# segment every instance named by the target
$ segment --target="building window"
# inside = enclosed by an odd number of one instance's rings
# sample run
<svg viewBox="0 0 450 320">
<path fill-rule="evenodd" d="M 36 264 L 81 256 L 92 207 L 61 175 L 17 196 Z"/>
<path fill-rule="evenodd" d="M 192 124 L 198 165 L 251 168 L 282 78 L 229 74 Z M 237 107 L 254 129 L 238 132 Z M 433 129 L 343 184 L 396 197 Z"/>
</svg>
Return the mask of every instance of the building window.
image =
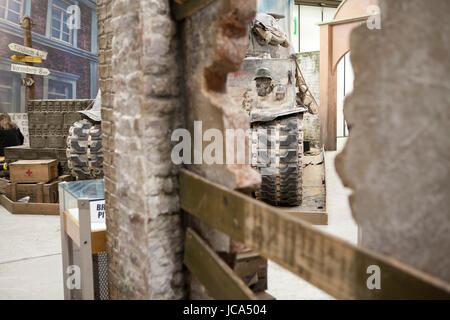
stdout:
<svg viewBox="0 0 450 320">
<path fill-rule="evenodd" d="M 73 36 L 73 32 L 68 27 L 67 22 L 69 18 L 69 14 L 66 11 L 70 4 L 60 0 L 53 0 L 52 7 L 51 35 L 52 39 L 63 41 L 70 44 L 72 43 Z"/>
<path fill-rule="evenodd" d="M 18 24 L 20 23 L 20 19 L 22 15 L 23 9 L 23 4 L 24 0 L 0 0 L 0 17 L 1 19 L 5 19 L 13 23 Z"/>
<path fill-rule="evenodd" d="M 0 112 L 5 112 L 9 113 L 14 112 L 20 112 L 20 75 L 14 74 L 11 72 L 0 70 Z"/>
<path fill-rule="evenodd" d="M 48 99 L 72 99 L 73 97 L 73 83 L 60 81 L 49 79 L 48 82 Z"/>
<path fill-rule="evenodd" d="M 12 108 L 13 92 L 13 87 L 11 81 L 8 81 L 5 76 L 5 72 L 0 72 L 0 111 L 3 112 L 10 112 L 10 111 L 13 107 Z"/>
</svg>

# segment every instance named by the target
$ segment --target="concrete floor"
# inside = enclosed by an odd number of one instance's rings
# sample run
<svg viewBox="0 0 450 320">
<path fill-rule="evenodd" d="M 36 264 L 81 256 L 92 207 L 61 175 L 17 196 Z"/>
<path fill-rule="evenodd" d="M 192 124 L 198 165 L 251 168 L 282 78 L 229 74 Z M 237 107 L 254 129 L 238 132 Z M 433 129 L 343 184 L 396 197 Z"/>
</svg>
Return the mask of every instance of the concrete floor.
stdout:
<svg viewBox="0 0 450 320">
<path fill-rule="evenodd" d="M 62 274 L 59 217 L 51 216 L 13 215 L 0 206 L 0 299 L 63 299 Z M 318 226 L 318 228 L 354 243 L 357 241 L 357 227 L 351 216 L 348 200 L 349 190 L 343 187 L 334 169 L 334 158 L 338 152 L 326 152 L 326 167 L 328 198 L 329 226 Z M 331 299 L 333 298 L 274 263 L 269 261 L 269 288 L 268 292 L 278 299 L 294 299 L 298 300 L 313 299 Z M 338 139 L 338 150 L 342 149 L 346 139 Z"/>
<path fill-rule="evenodd" d="M 59 216 L 12 215 L 0 205 L 0 299 L 63 299 L 61 247 Z"/>
</svg>

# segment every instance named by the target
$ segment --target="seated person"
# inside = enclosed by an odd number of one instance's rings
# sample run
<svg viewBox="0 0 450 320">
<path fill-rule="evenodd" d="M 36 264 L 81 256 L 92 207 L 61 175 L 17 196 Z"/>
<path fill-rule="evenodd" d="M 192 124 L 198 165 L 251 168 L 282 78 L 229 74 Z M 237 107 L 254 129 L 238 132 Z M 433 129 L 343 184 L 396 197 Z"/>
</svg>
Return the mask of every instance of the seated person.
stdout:
<svg viewBox="0 0 450 320">
<path fill-rule="evenodd" d="M 10 116 L 6 113 L 0 113 L 0 156 L 4 156 L 4 147 L 17 146 L 22 145 L 24 141 L 24 137 L 17 125 L 13 122 L 11 120 Z"/>
</svg>

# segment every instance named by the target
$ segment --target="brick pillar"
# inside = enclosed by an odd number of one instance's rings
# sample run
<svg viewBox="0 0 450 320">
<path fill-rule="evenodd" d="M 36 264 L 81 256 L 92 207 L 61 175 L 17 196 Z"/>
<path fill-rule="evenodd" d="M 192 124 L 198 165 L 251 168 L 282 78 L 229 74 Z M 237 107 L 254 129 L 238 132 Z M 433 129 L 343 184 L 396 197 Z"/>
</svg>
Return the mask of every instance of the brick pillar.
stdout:
<svg viewBox="0 0 450 320">
<path fill-rule="evenodd" d="M 172 131 L 181 125 L 180 78 L 177 57 L 176 25 L 170 18 L 169 0 L 98 0 L 99 60 L 100 86 L 102 93 L 102 122 L 104 149 L 105 193 L 107 208 L 107 238 L 109 265 L 110 295 L 112 299 L 179 299 L 184 297 L 182 269 L 183 234 L 180 221 L 177 187 L 177 168 L 172 165 L 170 136 Z"/>
</svg>

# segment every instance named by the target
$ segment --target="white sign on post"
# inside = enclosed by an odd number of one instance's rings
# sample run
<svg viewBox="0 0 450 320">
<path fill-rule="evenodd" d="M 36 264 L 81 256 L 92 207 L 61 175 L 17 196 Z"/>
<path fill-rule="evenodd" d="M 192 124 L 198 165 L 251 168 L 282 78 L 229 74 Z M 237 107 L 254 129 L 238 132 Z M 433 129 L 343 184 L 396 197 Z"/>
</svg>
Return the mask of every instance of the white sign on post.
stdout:
<svg viewBox="0 0 450 320">
<path fill-rule="evenodd" d="M 10 43 L 8 46 L 10 50 L 24 54 L 29 56 L 33 56 L 43 58 L 41 59 L 46 60 L 47 58 L 48 53 L 44 51 L 36 50 L 38 49 L 31 48 L 21 45 L 14 43 Z"/>
<path fill-rule="evenodd" d="M 30 66 L 14 64 L 11 64 L 11 71 L 19 73 L 33 74 L 37 75 L 46 76 L 50 74 L 50 71 L 46 68 L 42 68 Z"/>
<path fill-rule="evenodd" d="M 91 200 L 90 205 L 91 223 L 105 223 L 105 200 L 101 200 L 97 201 L 92 201 Z"/>
</svg>

